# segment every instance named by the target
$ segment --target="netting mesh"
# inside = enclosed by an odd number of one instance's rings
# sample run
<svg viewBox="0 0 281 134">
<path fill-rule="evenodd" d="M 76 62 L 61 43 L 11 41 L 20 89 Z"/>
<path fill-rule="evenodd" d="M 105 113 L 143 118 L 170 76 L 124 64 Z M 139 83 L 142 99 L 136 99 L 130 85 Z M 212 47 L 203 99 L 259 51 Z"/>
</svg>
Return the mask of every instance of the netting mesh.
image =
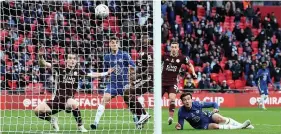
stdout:
<svg viewBox="0 0 281 134">
<path fill-rule="evenodd" d="M 110 52 L 109 44 L 109 38 L 116 35 L 120 40 L 120 50 L 129 53 L 135 62 L 138 57 L 138 53 L 142 46 L 141 35 L 147 35 L 152 38 L 153 26 L 152 2 L 148 1 L 73 1 L 1 1 L 0 21 L 1 25 L 0 33 L 1 49 L 0 47 L 1 67 L 1 132 L 25 132 L 29 133 L 48 132 L 53 131 L 49 122 L 44 121 L 37 118 L 32 110 L 42 102 L 51 99 L 59 82 L 56 76 L 61 76 L 52 68 L 40 67 L 38 61 L 38 52 L 42 51 L 39 46 L 43 48 L 44 54 L 43 56 L 46 62 L 63 66 L 66 64 L 67 54 L 74 52 L 78 54 L 78 62 L 80 69 L 87 73 L 104 71 L 104 56 Z M 79 80 L 77 91 L 79 92 L 75 96 L 75 100 L 79 103 L 85 128 L 90 130 L 89 126 L 94 120 L 96 109 L 101 100 L 105 87 L 106 83 L 110 82 L 106 76 L 101 78 L 84 78 Z M 118 97 L 107 104 L 105 112 L 102 118 L 97 132 L 101 131 L 105 133 L 114 132 L 122 133 L 126 131 L 134 132 L 135 126 L 130 112 L 123 101 L 122 97 Z M 61 112 L 55 115 L 59 120 L 60 131 L 75 133 L 77 129 L 75 120 L 70 113 Z M 101 19 L 95 18 L 95 7 L 101 3 L 107 5 L 110 10 L 110 14 L 107 18 Z M 144 104 L 150 114 L 154 113 L 148 109 L 153 108 L 149 93 L 144 96 L 146 102 Z M 143 133 L 152 133 L 153 125 L 149 125 L 152 121 L 144 127 Z"/>
</svg>

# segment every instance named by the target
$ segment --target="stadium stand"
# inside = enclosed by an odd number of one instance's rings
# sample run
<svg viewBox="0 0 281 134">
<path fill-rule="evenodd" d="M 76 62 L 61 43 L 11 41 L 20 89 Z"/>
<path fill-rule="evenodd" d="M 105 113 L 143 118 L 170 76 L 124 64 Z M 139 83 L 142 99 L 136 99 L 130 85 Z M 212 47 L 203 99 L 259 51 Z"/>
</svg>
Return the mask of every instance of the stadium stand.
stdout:
<svg viewBox="0 0 281 134">
<path fill-rule="evenodd" d="M 200 91 L 192 88 L 192 84 L 201 91 L 204 89 L 208 90 L 212 89 L 212 92 L 224 92 L 229 86 L 231 92 L 250 92 L 258 90 L 247 90 L 256 85 L 254 78 L 257 71 L 262 61 L 267 61 L 268 63 L 272 78 L 275 84 L 279 85 L 279 89 L 273 89 L 273 87 L 269 87 L 269 91 L 280 90 L 280 83 L 281 51 L 281 31 L 280 24 L 281 20 L 277 20 L 278 16 L 276 17 L 274 11 L 264 15 L 259 7 L 263 7 L 263 5 L 280 5 L 280 2 L 255 2 L 241 1 L 233 2 L 211 1 L 177 1 L 173 2 L 167 1 L 162 1 L 162 17 L 163 21 L 162 28 L 162 54 L 170 52 L 170 43 L 175 41 L 179 43 L 181 55 L 189 56 L 193 63 L 198 74 L 198 78 L 195 82 L 190 79 L 188 72 L 180 77 L 179 87 L 194 92 Z"/>
<path fill-rule="evenodd" d="M 1 1 L 1 17 L 0 21 L 1 25 L 0 36 L 1 46 L 0 50 L 1 66 L 1 90 L 3 94 L 9 93 L 10 94 L 26 93 L 31 94 L 42 94 L 53 89 L 53 84 L 52 70 L 45 69 L 39 67 L 37 54 L 39 45 L 46 47 L 46 53 L 45 58 L 47 61 L 59 64 L 64 64 L 65 54 L 69 52 L 73 47 L 79 55 L 80 64 L 85 68 L 85 71 L 103 71 L 102 60 L 104 54 L 108 53 L 108 41 L 110 35 L 116 35 L 122 39 L 122 49 L 131 53 L 134 60 L 136 59 L 140 44 L 140 38 L 142 31 L 147 31 L 152 40 L 152 9 L 145 14 L 139 15 L 141 10 L 147 11 L 152 8 L 152 4 L 146 7 L 147 4 L 141 5 L 141 3 L 133 1 L 112 1 L 109 3 L 110 15 L 106 20 L 96 19 L 94 14 L 95 10 L 95 6 L 102 2 L 98 1 L 46 1 L 30 1 L 26 2 L 16 1 Z M 86 79 L 80 82 L 80 88 L 85 89 L 95 88 L 96 90 L 103 85 L 101 80 Z M 88 70 L 89 66 L 96 70 Z"/>
</svg>

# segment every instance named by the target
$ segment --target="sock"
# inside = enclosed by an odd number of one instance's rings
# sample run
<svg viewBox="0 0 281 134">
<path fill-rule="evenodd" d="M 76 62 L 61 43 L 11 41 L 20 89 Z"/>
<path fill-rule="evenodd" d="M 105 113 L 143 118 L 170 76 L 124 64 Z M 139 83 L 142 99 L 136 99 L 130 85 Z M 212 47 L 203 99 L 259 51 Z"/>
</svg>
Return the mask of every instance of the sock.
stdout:
<svg viewBox="0 0 281 134">
<path fill-rule="evenodd" d="M 135 114 L 133 114 L 133 119 L 136 124 L 139 120 L 138 116 Z"/>
<path fill-rule="evenodd" d="M 105 108 L 104 106 L 100 104 L 98 107 L 97 112 L 95 118 L 94 124 L 97 125 L 99 123 L 100 119 L 102 116 L 104 112 Z"/>
<path fill-rule="evenodd" d="M 227 125 L 219 125 L 219 129 L 241 129 L 241 126 Z"/>
<path fill-rule="evenodd" d="M 175 107 L 175 101 L 171 101 L 169 107 L 169 117 L 172 117 L 173 119 Z"/>
<path fill-rule="evenodd" d="M 138 100 L 141 104 L 143 108 L 145 106 L 144 103 L 144 97 L 143 96 L 139 96 L 138 99 Z"/>
<path fill-rule="evenodd" d="M 260 101 L 259 102 L 262 107 L 264 106 L 264 94 L 262 94 L 260 98 Z"/>
<path fill-rule="evenodd" d="M 51 117 L 49 112 L 45 112 L 47 113 L 40 113 L 37 115 L 35 116 L 38 116 L 40 119 L 48 121 L 51 121 Z"/>
<path fill-rule="evenodd" d="M 267 101 L 268 97 L 268 95 L 265 95 L 264 98 L 264 103 Z"/>
<path fill-rule="evenodd" d="M 83 124 L 82 123 L 82 119 L 80 110 L 78 108 L 74 110 L 72 110 L 72 112 L 74 117 L 78 125 L 78 126 L 82 126 Z"/>
<path fill-rule="evenodd" d="M 133 114 L 133 115 L 135 114 L 137 118 L 137 120 L 139 120 L 142 114 L 146 114 L 146 112 L 142 105 L 141 104 L 137 99 L 135 96 L 129 96 L 131 97 L 125 96 L 124 97 L 125 103 L 127 104 L 130 110 Z"/>
<path fill-rule="evenodd" d="M 265 103 L 264 105 L 265 101 L 265 95 L 263 93 L 261 96 L 261 102 L 262 108 L 265 108 Z"/>
</svg>

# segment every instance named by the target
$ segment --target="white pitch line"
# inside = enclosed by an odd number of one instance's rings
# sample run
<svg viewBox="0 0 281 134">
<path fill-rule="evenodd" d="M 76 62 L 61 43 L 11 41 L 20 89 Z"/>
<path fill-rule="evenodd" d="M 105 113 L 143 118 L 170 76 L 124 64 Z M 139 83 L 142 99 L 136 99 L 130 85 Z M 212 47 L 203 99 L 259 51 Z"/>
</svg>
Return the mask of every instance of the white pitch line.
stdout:
<svg viewBox="0 0 281 134">
<path fill-rule="evenodd" d="M 255 127 L 255 125 L 258 126 L 269 126 L 276 127 L 280 127 L 281 125 L 277 125 L 269 124 L 253 124 Z"/>
</svg>

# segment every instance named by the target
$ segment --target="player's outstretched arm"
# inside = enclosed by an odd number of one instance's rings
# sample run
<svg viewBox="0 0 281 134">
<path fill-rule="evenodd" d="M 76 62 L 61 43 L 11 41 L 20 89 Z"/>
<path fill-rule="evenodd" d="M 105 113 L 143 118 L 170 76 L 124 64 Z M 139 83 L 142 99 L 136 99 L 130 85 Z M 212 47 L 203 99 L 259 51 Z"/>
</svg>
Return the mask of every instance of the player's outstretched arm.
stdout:
<svg viewBox="0 0 281 134">
<path fill-rule="evenodd" d="M 110 68 L 107 72 L 98 73 L 96 72 L 92 72 L 87 74 L 88 77 L 96 78 L 99 77 L 103 77 L 108 75 L 112 73 L 115 69 Z"/>
<path fill-rule="evenodd" d="M 41 48 L 41 46 L 39 46 L 40 48 L 39 49 L 38 55 L 39 57 L 39 65 L 44 67 L 51 68 L 52 66 L 52 64 L 48 62 L 47 63 L 43 56 L 44 52 L 40 51 L 40 49 L 42 49 L 44 48 Z"/>
<path fill-rule="evenodd" d="M 178 112 L 178 122 L 175 127 L 177 130 L 183 130 L 184 120 L 184 118 L 180 116 L 180 109 Z"/>
</svg>

